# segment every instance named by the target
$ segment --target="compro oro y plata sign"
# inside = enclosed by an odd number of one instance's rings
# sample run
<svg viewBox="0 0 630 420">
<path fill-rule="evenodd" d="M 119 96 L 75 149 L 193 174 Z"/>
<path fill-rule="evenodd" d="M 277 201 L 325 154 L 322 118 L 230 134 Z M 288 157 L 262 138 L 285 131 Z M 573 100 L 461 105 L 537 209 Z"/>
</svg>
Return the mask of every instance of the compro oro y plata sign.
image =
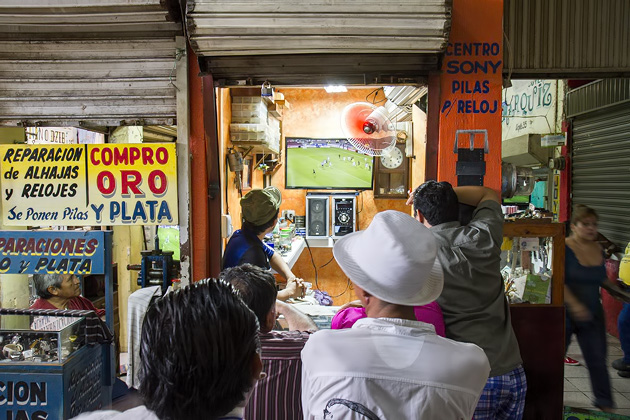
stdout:
<svg viewBox="0 0 630 420">
<path fill-rule="evenodd" d="M 178 224 L 176 146 L 172 144 L 145 144 L 99 145 L 0 145 L 0 181 L 3 223 L 8 226 L 99 225 L 173 225 Z"/>
</svg>

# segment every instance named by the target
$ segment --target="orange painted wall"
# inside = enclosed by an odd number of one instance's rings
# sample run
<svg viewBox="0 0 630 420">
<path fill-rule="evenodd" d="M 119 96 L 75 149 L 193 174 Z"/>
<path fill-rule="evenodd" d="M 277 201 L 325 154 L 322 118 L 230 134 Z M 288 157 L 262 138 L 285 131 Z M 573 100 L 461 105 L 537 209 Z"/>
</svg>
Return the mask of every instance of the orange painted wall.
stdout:
<svg viewBox="0 0 630 420">
<path fill-rule="evenodd" d="M 485 157 L 486 165 L 485 185 L 500 192 L 501 182 L 501 116 L 502 62 L 503 53 L 502 34 L 503 0 L 453 0 L 451 32 L 440 78 L 441 95 L 440 104 L 440 127 L 438 161 L 438 179 L 448 181 L 457 186 L 457 178 L 455 174 L 457 155 L 453 153 L 456 129 L 484 129 L 488 130 L 489 152 Z M 475 148 L 481 148 L 483 144 L 483 136 L 477 135 L 475 139 Z M 468 136 L 460 136 L 460 148 L 469 145 Z"/>
<path fill-rule="evenodd" d="M 286 111 L 283 120 L 283 137 L 344 138 L 340 123 L 340 116 L 344 107 L 352 102 L 365 101 L 373 89 L 351 89 L 345 93 L 328 94 L 323 88 L 316 89 L 281 89 L 292 108 Z M 328 292 L 333 298 L 334 303 L 340 305 L 355 299 L 354 291 L 348 285 L 348 280 L 332 257 L 332 248 L 311 248 L 313 260 L 318 272 L 317 280 L 320 288 Z M 404 200 L 374 199 L 373 191 L 362 191 L 357 199 L 358 223 L 360 229 L 365 229 L 369 224 L 377 212 L 390 209 L 409 212 Z M 283 203 L 282 208 L 295 209 L 297 214 L 305 215 L 305 190 L 283 190 Z M 293 273 L 315 284 L 315 270 L 307 248 L 293 267 Z M 280 169 L 273 179 L 272 184 L 280 188 L 284 188 L 284 171 Z M 320 267 L 331 261 L 324 268 Z"/>
<path fill-rule="evenodd" d="M 285 109 L 282 124 L 283 146 L 285 137 L 344 138 L 339 121 L 341 112 L 346 105 L 358 101 L 364 101 L 374 89 L 351 89 L 346 93 L 327 94 L 323 88 L 280 88 L 291 108 Z M 312 248 L 313 261 L 318 268 L 317 281 L 321 289 L 326 291 L 332 296 L 341 295 L 334 298 L 334 303 L 339 305 L 355 299 L 354 293 L 348 285 L 348 280 L 332 257 L 332 248 Z M 409 213 L 409 208 L 405 204 L 405 200 L 385 199 L 374 199 L 372 191 L 362 191 L 357 200 L 359 229 L 365 229 L 377 212 L 392 209 Z M 272 175 L 271 185 L 278 187 L 283 193 L 283 202 L 280 210 L 289 209 L 295 210 L 297 215 L 304 215 L 306 190 L 285 189 L 284 165 Z M 219 135 L 223 142 L 223 151 L 232 146 L 229 142 L 229 119 L 231 103 L 227 89 L 222 89 L 219 94 L 219 120 L 226 129 L 221 128 Z M 228 173 L 223 182 L 227 182 L 227 192 L 224 197 L 235 228 L 240 227 L 240 216 L 239 197 L 233 183 L 233 174 Z M 315 283 L 315 271 L 308 249 L 305 249 L 293 268 L 294 273 L 307 281 Z M 253 188 L 263 187 L 262 172 L 255 170 L 253 178 Z M 283 148 L 281 160 L 285 161 Z M 325 267 L 320 267 L 329 262 Z"/>
<path fill-rule="evenodd" d="M 292 107 L 285 112 L 282 124 L 283 137 L 341 138 L 345 137 L 342 131 L 340 123 L 340 116 L 343 109 L 348 104 L 359 101 L 366 101 L 366 97 L 371 93 L 373 89 L 351 89 L 345 93 L 328 94 L 322 87 L 315 89 L 280 89 Z M 389 209 L 403 211 L 407 209 L 403 200 L 374 199 L 372 191 L 363 191 L 358 198 L 357 205 L 359 212 L 359 226 L 363 230 L 378 211 Z M 282 209 L 295 209 L 297 214 L 305 215 L 305 200 L 306 190 L 292 190 L 283 190 L 283 202 Z M 272 185 L 284 189 L 285 180 L 283 167 L 273 176 Z"/>
</svg>

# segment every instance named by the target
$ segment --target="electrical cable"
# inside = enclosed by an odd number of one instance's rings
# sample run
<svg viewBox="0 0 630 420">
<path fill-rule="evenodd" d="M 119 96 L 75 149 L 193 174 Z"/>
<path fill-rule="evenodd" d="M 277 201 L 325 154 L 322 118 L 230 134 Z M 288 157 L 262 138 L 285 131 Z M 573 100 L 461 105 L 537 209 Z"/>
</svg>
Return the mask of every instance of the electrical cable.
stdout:
<svg viewBox="0 0 630 420">
<path fill-rule="evenodd" d="M 334 260 L 334 256 L 332 256 L 330 260 L 323 265 L 319 267 L 320 269 L 323 268 L 329 264 Z"/>
<path fill-rule="evenodd" d="M 339 297 L 343 295 L 349 290 L 350 284 L 350 280 L 351 279 L 347 278 L 347 282 L 346 287 L 342 293 L 338 294 L 339 295 L 330 296 L 331 298 L 335 298 Z"/>
<path fill-rule="evenodd" d="M 366 101 L 371 103 L 375 105 L 381 103 L 386 102 L 387 98 L 386 97 L 383 99 L 378 101 L 376 100 L 379 91 L 384 91 L 382 87 L 378 88 L 377 88 L 372 91 L 367 95 L 366 96 Z M 375 97 L 371 100 L 369 99 L 372 94 Z"/>
<path fill-rule="evenodd" d="M 307 249 L 308 250 L 315 273 L 315 290 L 317 290 L 321 291 L 318 284 L 318 274 L 317 267 L 314 261 L 313 255 L 309 244 L 307 239 L 305 238 L 304 238 Z"/>
<path fill-rule="evenodd" d="M 508 67 L 508 74 L 507 79 L 511 84 L 511 78 L 513 67 L 513 59 L 510 40 L 507 36 L 507 34 L 503 30 L 503 35 L 507 49 L 508 61 L 507 59 Z"/>
<path fill-rule="evenodd" d="M 360 191 L 358 195 L 361 199 L 361 206 L 360 210 L 357 210 L 356 221 L 356 230 L 359 231 L 360 229 L 359 216 L 360 214 L 363 210 L 364 202 L 363 191 Z"/>
<path fill-rule="evenodd" d="M 544 118 L 549 130 L 549 132 L 553 132 L 547 116 L 543 115 L 509 115 L 502 114 L 502 118 L 508 119 L 508 120 L 512 118 L 516 119 L 519 118 L 525 119 L 540 118 Z"/>
<path fill-rule="evenodd" d="M 313 255 L 309 244 L 307 239 L 304 238 L 310 257 L 315 273 L 315 289 L 321 292 L 325 292 L 319 287 L 318 280 L 318 270 L 316 265 L 314 261 Z M 347 283 L 345 288 L 343 292 L 337 295 L 332 296 L 328 295 L 332 298 L 336 298 L 341 296 L 345 294 L 349 290 L 350 284 L 350 280 L 351 279 L 347 278 Z M 334 260 L 334 255 L 327 263 L 319 267 L 320 268 L 324 267 Z"/>
</svg>

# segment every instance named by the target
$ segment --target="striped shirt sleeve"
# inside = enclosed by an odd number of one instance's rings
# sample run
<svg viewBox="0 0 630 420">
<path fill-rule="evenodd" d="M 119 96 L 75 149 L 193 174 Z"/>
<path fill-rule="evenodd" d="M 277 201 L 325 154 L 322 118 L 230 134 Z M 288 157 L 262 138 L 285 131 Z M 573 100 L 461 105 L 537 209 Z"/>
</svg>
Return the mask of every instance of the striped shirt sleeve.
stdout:
<svg viewBox="0 0 630 420">
<path fill-rule="evenodd" d="M 263 371 L 267 374 L 266 378 L 259 380 L 245 409 L 245 418 L 249 420 L 264 420 L 268 419 L 283 420 L 302 419 L 301 392 L 301 374 L 302 369 L 301 352 L 310 334 L 306 332 L 294 331 L 272 331 L 272 332 L 260 335 L 262 351 Z"/>
</svg>

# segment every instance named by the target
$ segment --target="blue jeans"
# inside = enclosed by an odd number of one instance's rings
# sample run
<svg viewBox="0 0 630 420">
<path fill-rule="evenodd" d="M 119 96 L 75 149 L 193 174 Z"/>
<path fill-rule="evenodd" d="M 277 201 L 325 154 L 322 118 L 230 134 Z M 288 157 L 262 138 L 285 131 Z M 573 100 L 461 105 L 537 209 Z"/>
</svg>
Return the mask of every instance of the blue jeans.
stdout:
<svg viewBox="0 0 630 420">
<path fill-rule="evenodd" d="M 630 364 L 630 304 L 624 302 L 623 308 L 618 317 L 618 325 L 619 337 L 622 350 L 624 354 L 624 362 Z"/>
<path fill-rule="evenodd" d="M 584 357 L 589 374 L 592 388 L 595 399 L 594 405 L 600 407 L 614 407 L 612 396 L 610 380 L 606 363 L 607 347 L 605 328 L 604 320 L 598 317 L 586 322 L 572 320 L 567 314 L 566 320 L 565 353 L 571 341 L 572 334 L 576 335 L 581 350 Z"/>
</svg>

